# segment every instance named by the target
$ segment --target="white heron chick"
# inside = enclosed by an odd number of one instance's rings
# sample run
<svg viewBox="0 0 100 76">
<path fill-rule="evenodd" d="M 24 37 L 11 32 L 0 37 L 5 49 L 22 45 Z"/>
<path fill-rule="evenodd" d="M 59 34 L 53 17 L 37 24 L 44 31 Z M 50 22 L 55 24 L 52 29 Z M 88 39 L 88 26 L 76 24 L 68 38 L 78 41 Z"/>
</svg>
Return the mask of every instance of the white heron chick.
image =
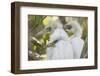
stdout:
<svg viewBox="0 0 100 76">
<path fill-rule="evenodd" d="M 50 20 L 49 23 L 41 33 L 40 31 L 40 34 L 45 33 L 48 31 L 50 32 L 50 38 L 48 43 L 48 47 L 46 48 L 47 58 L 47 59 L 51 60 L 56 59 L 73 59 L 73 51 L 72 46 L 68 40 L 68 36 L 66 32 L 64 31 L 63 26 L 59 19 L 55 19 L 57 20 Z M 52 42 L 54 45 L 55 46 L 52 46 Z"/>
<path fill-rule="evenodd" d="M 69 29 L 67 30 L 73 32 L 74 34 L 70 37 L 70 41 L 72 45 L 74 52 L 74 59 L 79 59 L 81 55 L 84 43 L 84 40 L 81 38 L 82 34 L 82 28 L 78 22 L 76 21 L 71 21 L 67 23 L 64 27 L 65 28 Z"/>
</svg>

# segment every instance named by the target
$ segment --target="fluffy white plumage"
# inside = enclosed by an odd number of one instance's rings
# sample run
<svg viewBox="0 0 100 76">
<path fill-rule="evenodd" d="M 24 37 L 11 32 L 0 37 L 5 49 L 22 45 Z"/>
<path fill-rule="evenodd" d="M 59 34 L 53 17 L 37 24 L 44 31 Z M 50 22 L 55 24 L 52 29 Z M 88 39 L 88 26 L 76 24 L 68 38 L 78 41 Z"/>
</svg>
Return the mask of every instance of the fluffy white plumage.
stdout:
<svg viewBox="0 0 100 76">
<path fill-rule="evenodd" d="M 50 59 L 73 59 L 73 51 L 72 47 L 70 43 L 67 39 L 68 39 L 67 36 L 68 36 L 65 31 L 61 28 L 56 28 L 54 32 L 50 35 L 50 39 L 49 43 L 51 43 L 57 40 L 58 40 L 55 44 L 55 46 L 54 47 L 50 46 L 52 47 L 47 47 L 47 51 L 46 49 L 47 54 L 47 58 Z"/>
<path fill-rule="evenodd" d="M 81 55 L 84 43 L 84 42 L 81 38 L 77 37 L 73 37 L 75 38 L 71 38 L 71 40 L 70 40 L 73 48 L 74 54 L 74 59 L 79 59 Z"/>
<path fill-rule="evenodd" d="M 52 21 L 52 25 L 51 22 L 49 27 L 51 27 L 52 32 L 50 36 L 50 39 L 48 44 L 52 43 L 56 41 L 58 42 L 56 42 L 54 48 L 53 46 L 47 47 L 46 51 L 47 53 L 47 59 L 51 60 L 56 59 L 73 59 L 73 51 L 72 46 L 69 41 L 68 38 L 68 36 L 66 32 L 64 31 L 63 26 L 59 20 L 57 19 L 56 21 Z"/>
<path fill-rule="evenodd" d="M 61 59 L 79 59 L 81 55 L 84 43 L 83 39 L 81 38 L 82 34 L 82 29 L 80 25 L 77 21 L 71 21 L 66 24 L 68 25 L 64 25 L 64 27 L 63 29 L 63 26 L 59 19 L 57 18 L 58 19 L 53 20 L 55 19 L 51 19 L 48 24 L 45 28 L 43 28 L 45 29 L 37 34 L 42 34 L 48 32 L 48 30 L 51 34 L 50 33 L 50 38 L 47 46 L 49 47 L 46 48 L 47 58 L 48 60 Z M 69 38 L 66 32 L 65 33 L 64 28 L 66 29 L 69 29 L 65 27 L 67 26 L 71 26 L 69 30 L 70 31 L 74 33 L 73 36 L 72 36 Z M 50 45 L 53 43 L 54 43 L 54 46 Z"/>
<path fill-rule="evenodd" d="M 72 31 L 74 33 L 73 36 L 70 37 L 70 41 L 72 45 L 74 53 L 74 59 L 79 59 L 81 55 L 84 43 L 83 39 L 81 38 L 82 34 L 82 29 L 80 25 L 77 21 L 74 21 L 67 23 L 67 25 L 73 27 L 68 31 Z"/>
</svg>

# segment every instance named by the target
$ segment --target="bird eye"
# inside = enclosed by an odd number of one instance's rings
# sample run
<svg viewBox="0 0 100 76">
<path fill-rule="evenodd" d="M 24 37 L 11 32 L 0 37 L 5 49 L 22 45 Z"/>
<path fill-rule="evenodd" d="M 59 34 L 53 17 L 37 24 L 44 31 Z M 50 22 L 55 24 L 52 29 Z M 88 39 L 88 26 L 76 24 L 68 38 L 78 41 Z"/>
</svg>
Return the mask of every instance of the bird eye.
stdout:
<svg viewBox="0 0 100 76">
<path fill-rule="evenodd" d="M 47 30 L 50 31 L 51 31 L 51 27 L 48 27 Z"/>
<path fill-rule="evenodd" d="M 71 29 L 73 27 L 71 25 L 67 25 L 67 29 Z"/>
</svg>

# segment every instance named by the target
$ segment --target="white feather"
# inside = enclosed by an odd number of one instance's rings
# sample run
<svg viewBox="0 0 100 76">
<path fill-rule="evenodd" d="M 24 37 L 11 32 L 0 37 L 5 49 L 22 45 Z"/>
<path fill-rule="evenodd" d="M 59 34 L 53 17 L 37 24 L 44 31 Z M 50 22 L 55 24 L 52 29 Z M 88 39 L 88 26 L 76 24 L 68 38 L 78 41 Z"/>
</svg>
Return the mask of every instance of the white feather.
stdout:
<svg viewBox="0 0 100 76">
<path fill-rule="evenodd" d="M 47 53 L 47 59 L 51 59 L 49 60 L 56 59 L 73 59 L 73 52 L 72 45 L 71 45 L 69 40 L 68 42 L 68 36 L 66 32 L 64 31 L 63 26 L 64 25 L 60 25 L 62 24 L 58 22 L 56 23 L 54 21 L 54 24 L 56 24 L 56 28 L 57 29 L 54 29 L 50 36 L 49 44 L 55 41 L 55 40 L 59 40 L 58 41 L 53 48 L 51 45 L 51 47 L 47 47 L 46 51 Z M 54 25 L 50 26 L 53 28 L 54 26 Z"/>
<path fill-rule="evenodd" d="M 84 43 L 84 40 L 81 38 L 82 34 L 82 28 L 79 23 L 75 21 L 76 22 L 72 21 L 74 22 L 70 22 L 69 24 L 72 25 L 72 29 L 75 31 L 73 31 L 74 35 L 70 38 L 70 41 L 72 45 L 74 53 L 74 57 L 75 59 L 79 59 L 81 55 Z"/>
</svg>

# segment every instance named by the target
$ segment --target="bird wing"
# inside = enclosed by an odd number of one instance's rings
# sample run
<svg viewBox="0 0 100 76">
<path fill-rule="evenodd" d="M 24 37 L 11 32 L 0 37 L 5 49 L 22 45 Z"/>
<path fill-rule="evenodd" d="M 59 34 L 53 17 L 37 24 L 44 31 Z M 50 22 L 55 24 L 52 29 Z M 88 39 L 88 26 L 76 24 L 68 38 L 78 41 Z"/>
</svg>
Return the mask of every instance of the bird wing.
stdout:
<svg viewBox="0 0 100 76">
<path fill-rule="evenodd" d="M 84 43 L 84 41 L 80 38 L 77 37 L 70 39 L 70 43 L 71 42 L 74 53 L 74 57 L 75 59 L 79 59 L 81 55 Z"/>
</svg>

